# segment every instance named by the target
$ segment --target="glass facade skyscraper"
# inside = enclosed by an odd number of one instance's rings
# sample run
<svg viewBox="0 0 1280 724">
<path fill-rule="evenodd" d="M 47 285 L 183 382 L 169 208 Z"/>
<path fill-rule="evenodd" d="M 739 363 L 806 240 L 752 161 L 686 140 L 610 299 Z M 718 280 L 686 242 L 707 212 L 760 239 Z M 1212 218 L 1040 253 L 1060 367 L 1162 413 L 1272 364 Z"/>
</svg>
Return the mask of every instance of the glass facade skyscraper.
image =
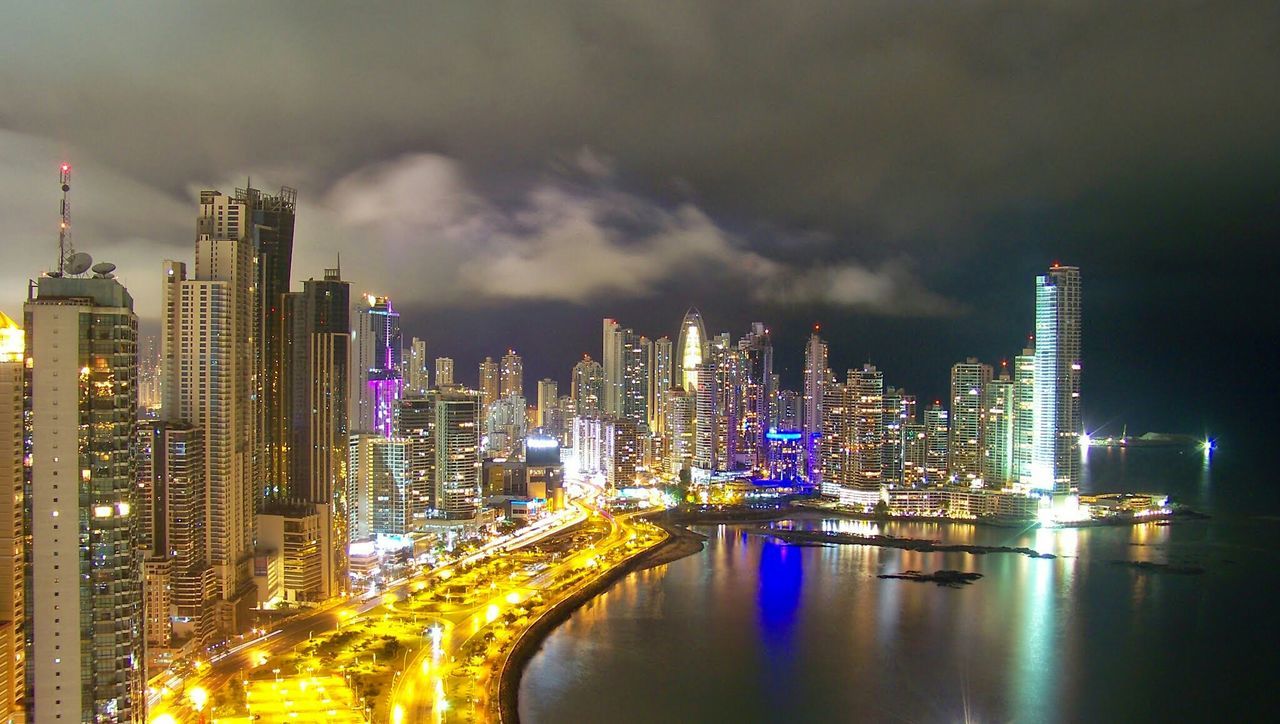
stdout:
<svg viewBox="0 0 1280 724">
<path fill-rule="evenodd" d="M 1035 424 L 1032 457 L 1031 483 L 1034 487 L 1050 491 L 1056 496 L 1078 492 L 1080 479 L 1079 441 L 1082 430 L 1080 391 L 1081 367 L 1081 282 L 1078 268 L 1054 264 L 1047 273 L 1036 277 L 1035 369 L 1034 374 Z"/>
</svg>

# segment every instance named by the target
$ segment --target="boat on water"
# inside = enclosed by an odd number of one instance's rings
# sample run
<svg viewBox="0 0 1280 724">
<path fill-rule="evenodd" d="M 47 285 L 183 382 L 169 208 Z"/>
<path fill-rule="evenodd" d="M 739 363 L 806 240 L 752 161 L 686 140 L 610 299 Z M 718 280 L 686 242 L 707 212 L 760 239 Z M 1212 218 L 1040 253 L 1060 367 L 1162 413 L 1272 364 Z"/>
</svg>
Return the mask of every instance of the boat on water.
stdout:
<svg viewBox="0 0 1280 724">
<path fill-rule="evenodd" d="M 1108 448 L 1116 447 L 1125 448 L 1197 448 L 1211 452 L 1217 445 L 1212 438 L 1203 438 L 1188 434 L 1148 432 L 1136 437 L 1127 435 L 1127 428 L 1119 437 L 1096 437 L 1088 435 L 1084 436 L 1086 443 L 1089 447 L 1097 447 Z"/>
</svg>

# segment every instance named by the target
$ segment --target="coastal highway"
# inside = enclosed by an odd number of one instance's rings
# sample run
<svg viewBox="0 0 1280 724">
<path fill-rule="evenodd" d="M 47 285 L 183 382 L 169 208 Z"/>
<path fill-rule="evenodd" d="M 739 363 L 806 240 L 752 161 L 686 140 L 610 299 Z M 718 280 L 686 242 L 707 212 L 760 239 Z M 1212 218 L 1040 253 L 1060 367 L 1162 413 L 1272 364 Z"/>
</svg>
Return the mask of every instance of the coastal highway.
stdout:
<svg viewBox="0 0 1280 724">
<path fill-rule="evenodd" d="M 458 566 L 470 564 L 490 554 L 529 546 L 587 520 L 591 512 L 583 506 L 574 505 L 562 512 L 543 519 L 510 535 L 495 538 L 468 555 L 444 565 L 427 570 L 410 578 L 400 579 L 378 594 L 341 599 L 290 618 L 260 637 L 242 642 L 211 658 L 209 662 L 196 665 L 199 672 L 183 681 L 172 682 L 172 677 L 153 680 L 154 693 L 149 700 L 149 722 L 168 714 L 179 721 L 198 720 L 198 715 L 183 692 L 198 686 L 209 692 L 217 692 L 239 675 L 252 670 L 263 662 L 285 653 L 317 633 L 332 630 L 389 602 L 403 600 L 413 586 Z M 160 683 L 171 683 L 172 697 L 160 697 Z"/>
<path fill-rule="evenodd" d="M 402 673 L 392 691 L 391 724 L 461 720 L 482 722 L 496 720 L 497 703 L 487 699 L 498 688 L 490 685 L 505 666 L 510 646 L 495 660 L 473 667 L 458 659 L 470 649 L 475 638 L 483 636 L 489 625 L 505 612 L 540 592 L 545 598 L 560 576 L 585 567 L 598 567 L 601 573 L 626 559 L 627 543 L 636 537 L 634 517 L 648 511 L 639 511 L 618 516 L 585 503 L 578 504 L 608 525 L 607 532 L 590 547 L 572 553 L 523 583 L 495 588 L 492 594 L 469 606 L 437 614 L 438 626 L 432 646 L 424 648 Z M 552 593 L 541 610 L 545 612 L 598 577 L 589 575 L 585 580 L 572 583 L 569 588 Z M 458 689 L 474 688 L 473 696 L 460 696 Z"/>
</svg>

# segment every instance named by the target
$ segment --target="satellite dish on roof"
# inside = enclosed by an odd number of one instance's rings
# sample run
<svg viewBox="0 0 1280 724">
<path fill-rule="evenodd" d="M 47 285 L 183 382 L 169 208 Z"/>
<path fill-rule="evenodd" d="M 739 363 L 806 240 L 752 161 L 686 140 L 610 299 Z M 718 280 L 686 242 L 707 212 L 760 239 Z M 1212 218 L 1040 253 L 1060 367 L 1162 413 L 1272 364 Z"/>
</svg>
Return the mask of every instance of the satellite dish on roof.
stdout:
<svg viewBox="0 0 1280 724">
<path fill-rule="evenodd" d="M 105 262 L 101 262 L 92 266 L 92 270 L 96 275 L 105 277 L 110 275 L 116 268 L 115 263 Z"/>
<path fill-rule="evenodd" d="M 93 263 L 92 257 L 87 253 L 81 252 L 77 252 L 68 256 L 64 264 L 64 269 L 65 273 L 73 275 L 82 274 L 87 271 Z"/>
</svg>

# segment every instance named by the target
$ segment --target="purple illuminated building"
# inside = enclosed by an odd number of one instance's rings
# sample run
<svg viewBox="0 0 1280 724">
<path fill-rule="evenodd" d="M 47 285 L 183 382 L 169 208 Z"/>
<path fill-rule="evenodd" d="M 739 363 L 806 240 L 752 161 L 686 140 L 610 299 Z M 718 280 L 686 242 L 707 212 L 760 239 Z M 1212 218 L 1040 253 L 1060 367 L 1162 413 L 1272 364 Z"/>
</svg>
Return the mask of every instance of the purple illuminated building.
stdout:
<svg viewBox="0 0 1280 724">
<path fill-rule="evenodd" d="M 366 295 L 357 305 L 352 342 L 356 351 L 356 358 L 352 373 L 350 422 L 352 432 L 372 432 L 387 437 L 393 436 L 398 405 L 403 393 L 403 356 L 399 314 L 387 296 Z"/>
</svg>

